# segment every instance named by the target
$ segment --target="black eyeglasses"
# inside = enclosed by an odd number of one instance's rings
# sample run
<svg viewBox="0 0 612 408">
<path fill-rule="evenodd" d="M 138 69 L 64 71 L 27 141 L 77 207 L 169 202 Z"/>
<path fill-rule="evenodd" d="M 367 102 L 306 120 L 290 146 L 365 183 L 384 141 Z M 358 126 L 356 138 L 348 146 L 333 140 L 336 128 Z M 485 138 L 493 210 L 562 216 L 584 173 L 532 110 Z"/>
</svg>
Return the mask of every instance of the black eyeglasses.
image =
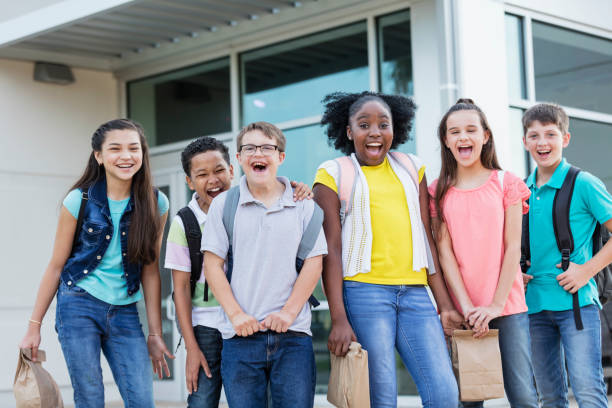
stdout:
<svg viewBox="0 0 612 408">
<path fill-rule="evenodd" d="M 265 156 L 271 156 L 275 151 L 279 149 L 279 147 L 275 145 L 269 144 L 258 145 L 250 144 L 240 145 L 240 152 L 246 155 L 246 156 L 250 156 L 254 155 L 258 148 L 260 149 L 261 153 Z"/>
</svg>

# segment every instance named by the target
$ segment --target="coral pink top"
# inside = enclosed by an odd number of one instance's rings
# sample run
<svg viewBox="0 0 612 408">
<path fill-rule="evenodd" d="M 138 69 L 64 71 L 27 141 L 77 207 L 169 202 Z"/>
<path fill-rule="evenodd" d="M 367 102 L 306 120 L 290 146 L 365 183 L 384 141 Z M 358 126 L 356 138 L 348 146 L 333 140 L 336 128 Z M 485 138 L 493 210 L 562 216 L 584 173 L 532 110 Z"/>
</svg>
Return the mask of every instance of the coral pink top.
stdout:
<svg viewBox="0 0 612 408">
<path fill-rule="evenodd" d="M 523 202 L 523 213 L 528 212 L 528 205 L 525 201 L 532 194 L 523 181 L 510 172 L 504 172 L 503 183 L 503 193 L 498 171 L 492 171 L 487 181 L 477 188 L 464 190 L 450 187 L 442 203 L 444 219 L 452 241 L 452 246 L 459 270 L 468 294 L 474 306 L 489 306 L 493 300 L 501 271 L 504 255 L 504 231 L 505 209 L 521 201 Z M 516 276 L 504 308 L 502 315 L 510 315 L 527 311 L 520 266 L 517 262 L 516 269 Z M 433 197 L 430 202 L 430 211 L 433 218 L 437 216 Z M 430 196 L 434 196 L 437 183 L 436 179 L 429 187 Z M 451 293 L 455 305 L 460 311 L 460 305 Z"/>
</svg>

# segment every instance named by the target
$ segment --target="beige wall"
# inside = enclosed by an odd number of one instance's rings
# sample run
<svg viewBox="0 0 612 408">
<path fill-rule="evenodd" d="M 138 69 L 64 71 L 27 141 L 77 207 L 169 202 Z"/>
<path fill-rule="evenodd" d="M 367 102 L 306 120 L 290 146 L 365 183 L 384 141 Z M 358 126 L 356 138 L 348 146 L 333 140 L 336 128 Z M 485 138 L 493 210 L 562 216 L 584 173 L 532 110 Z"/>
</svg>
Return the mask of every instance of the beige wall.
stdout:
<svg viewBox="0 0 612 408">
<path fill-rule="evenodd" d="M 0 356 L 0 386 L 0 407 L 15 406 L 11 390 L 17 357 L 17 345 L 24 333 L 40 279 L 51 254 L 57 218 L 62 198 L 83 169 L 89 154 L 90 136 L 99 124 L 118 115 L 118 85 L 112 74 L 85 70 L 74 70 L 75 83 L 65 86 L 40 83 L 33 80 L 33 63 L 0 59 L 0 198 L 3 232 L 0 236 L 0 245 L 3 262 L 3 283 L 0 287 L 0 348 L 4 351 Z M 49 361 L 46 365 L 62 386 L 70 384 L 54 329 L 54 303 L 44 319 L 41 348 L 48 350 Z M 70 387 L 62 387 L 69 398 L 65 402 L 71 402 Z"/>
</svg>

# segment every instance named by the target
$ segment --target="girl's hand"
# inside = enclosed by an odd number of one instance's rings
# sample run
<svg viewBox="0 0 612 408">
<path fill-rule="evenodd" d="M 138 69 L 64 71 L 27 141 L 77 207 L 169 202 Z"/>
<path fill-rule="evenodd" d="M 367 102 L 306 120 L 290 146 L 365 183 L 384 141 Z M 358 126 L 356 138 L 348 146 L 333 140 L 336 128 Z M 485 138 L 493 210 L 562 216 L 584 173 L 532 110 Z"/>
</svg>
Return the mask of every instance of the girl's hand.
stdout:
<svg viewBox="0 0 612 408">
<path fill-rule="evenodd" d="M 488 333 L 488 326 L 490 321 L 500 316 L 504 308 L 493 304 L 486 307 L 480 306 L 473 309 L 466 314 L 466 319 L 468 323 L 473 329 L 476 332 L 474 337 L 481 337 Z"/>
<path fill-rule="evenodd" d="M 357 341 L 356 337 L 352 328 L 348 322 L 348 320 L 344 320 L 344 322 L 332 323 L 332 326 L 328 340 L 328 348 L 330 352 L 337 356 L 343 356 L 347 354 L 351 341 Z"/>
<path fill-rule="evenodd" d="M 31 349 L 32 357 L 32 361 L 37 361 L 37 354 L 39 346 L 41 341 L 40 330 L 40 326 L 34 323 L 30 323 L 26 334 L 19 344 L 19 349 Z"/>
<path fill-rule="evenodd" d="M 261 322 L 260 327 L 261 330 L 268 329 L 280 333 L 285 333 L 289 328 L 295 319 L 296 316 L 291 315 L 289 312 L 283 310 L 273 313 L 269 315 Z"/>
<path fill-rule="evenodd" d="M 592 275 L 588 269 L 583 266 L 585 265 L 579 265 L 571 262 L 567 270 L 556 277 L 559 283 L 563 288 L 563 289 L 572 294 L 576 293 L 578 290 L 587 284 Z M 562 268 L 560 263 L 555 266 L 558 268 Z"/>
<path fill-rule="evenodd" d="M 291 181 L 290 184 L 294 189 L 294 193 L 293 195 L 294 201 L 302 201 L 305 199 L 312 199 L 314 196 L 309 186 L 304 183 L 295 181 Z"/>
<path fill-rule="evenodd" d="M 206 359 L 199 347 L 191 351 L 187 348 L 186 369 L 185 367 L 186 375 L 186 384 L 189 395 L 193 392 L 197 392 L 198 388 L 198 384 L 199 370 L 201 366 L 205 373 L 208 378 L 213 378 L 211 373 Z"/>
<path fill-rule="evenodd" d="M 258 321 L 252 316 L 242 311 L 230 317 L 233 327 L 237 335 L 243 337 L 249 336 L 260 330 L 260 325 Z"/>
<path fill-rule="evenodd" d="M 165 356 L 171 359 L 175 358 L 170 352 L 167 348 L 161 336 L 157 335 L 149 335 L 147 340 L 147 344 L 149 352 L 150 357 L 152 362 L 153 368 L 154 373 L 158 375 L 159 379 L 163 379 L 163 374 L 165 371 L 166 376 L 170 378 L 170 373 L 168 365 Z"/>
<path fill-rule="evenodd" d="M 466 327 L 465 321 L 462 315 L 455 309 L 449 310 L 440 310 L 440 318 L 443 329 L 446 336 L 452 336 L 454 330 L 458 329 L 462 329 Z"/>
</svg>

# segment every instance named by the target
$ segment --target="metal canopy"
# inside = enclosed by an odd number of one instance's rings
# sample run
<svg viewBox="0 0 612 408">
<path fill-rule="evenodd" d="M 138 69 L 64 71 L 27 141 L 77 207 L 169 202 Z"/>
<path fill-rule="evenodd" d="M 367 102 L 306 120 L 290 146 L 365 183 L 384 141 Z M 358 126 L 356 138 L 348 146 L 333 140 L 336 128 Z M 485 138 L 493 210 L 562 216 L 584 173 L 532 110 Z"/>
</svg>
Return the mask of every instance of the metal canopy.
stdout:
<svg viewBox="0 0 612 408">
<path fill-rule="evenodd" d="M 142 54 L 154 54 L 156 50 L 213 34 L 218 31 L 251 24 L 264 18 L 270 25 L 285 11 L 299 8 L 316 0 L 293 1 L 283 0 L 145 0 L 128 1 L 116 1 L 105 9 L 74 15 L 74 19 L 57 17 L 58 25 L 46 21 L 47 27 L 41 25 L 40 31 L 25 32 L 20 38 L 2 38 L 2 31 L 0 26 L 0 57 L 61 62 L 77 66 L 109 70 L 121 68 L 127 60 L 134 62 Z M 43 15 L 20 18 L 24 24 L 39 22 Z M 72 1 L 66 1 L 54 8 L 56 13 L 62 13 L 60 6 L 68 7 Z M 5 32 L 11 28 L 5 24 Z M 45 10 L 38 10 L 40 15 Z M 18 23 L 16 18 L 13 25 Z"/>
</svg>

